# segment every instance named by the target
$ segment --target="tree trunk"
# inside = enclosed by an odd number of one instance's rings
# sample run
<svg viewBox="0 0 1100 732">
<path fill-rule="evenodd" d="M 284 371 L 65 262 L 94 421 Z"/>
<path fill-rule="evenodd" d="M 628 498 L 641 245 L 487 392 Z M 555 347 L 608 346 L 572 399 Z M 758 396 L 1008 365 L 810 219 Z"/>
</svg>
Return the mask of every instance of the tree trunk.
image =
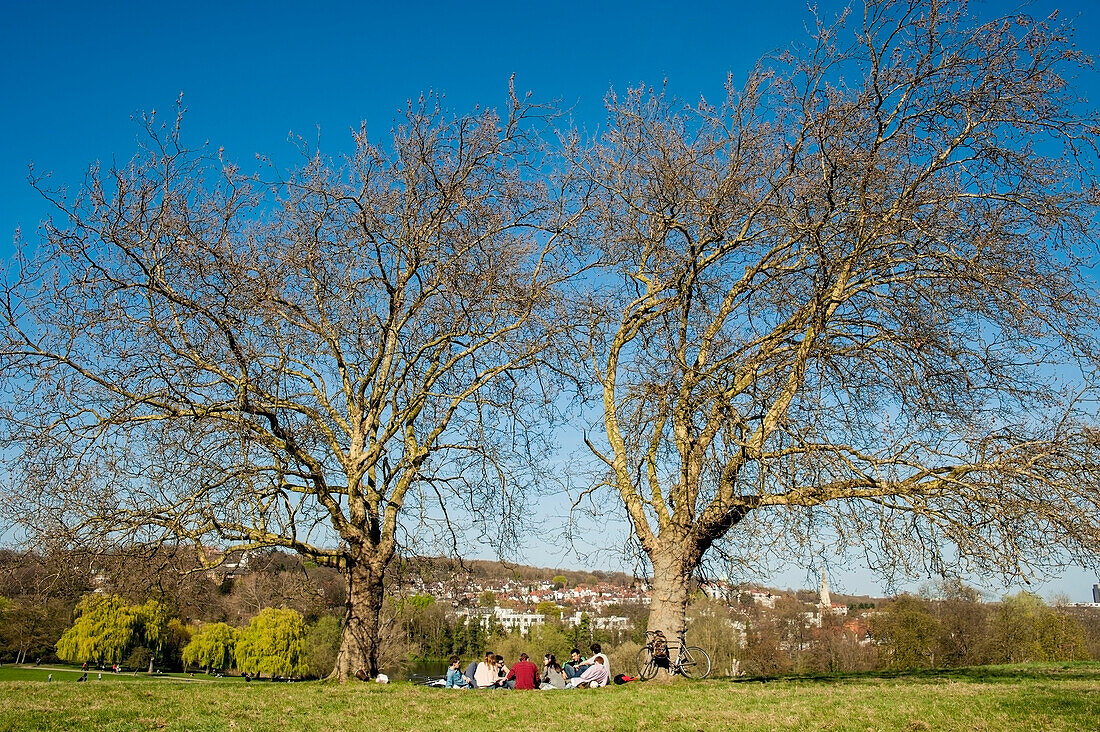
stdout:
<svg viewBox="0 0 1100 732">
<path fill-rule="evenodd" d="M 379 641 L 380 619 L 384 595 L 383 581 L 385 569 L 385 563 L 349 556 L 345 572 L 346 590 L 346 609 L 340 648 L 332 676 L 342 682 L 354 679 L 360 670 L 372 679 L 378 674 Z"/>
<path fill-rule="evenodd" d="M 650 612 L 647 626 L 649 630 L 661 630 L 671 642 L 675 642 L 677 635 L 686 628 L 686 609 L 689 601 L 690 583 L 695 567 L 686 541 L 662 541 L 650 553 L 650 559 L 653 569 Z"/>
<path fill-rule="evenodd" d="M 662 630 L 671 646 L 677 645 L 679 633 L 686 629 L 686 611 L 690 595 L 690 583 L 696 564 L 691 558 L 690 543 L 682 539 L 667 539 L 657 544 L 649 554 L 653 570 L 650 611 L 647 626 L 649 630 Z M 658 679 L 667 681 L 671 679 L 668 665 L 661 665 L 658 670 Z"/>
</svg>

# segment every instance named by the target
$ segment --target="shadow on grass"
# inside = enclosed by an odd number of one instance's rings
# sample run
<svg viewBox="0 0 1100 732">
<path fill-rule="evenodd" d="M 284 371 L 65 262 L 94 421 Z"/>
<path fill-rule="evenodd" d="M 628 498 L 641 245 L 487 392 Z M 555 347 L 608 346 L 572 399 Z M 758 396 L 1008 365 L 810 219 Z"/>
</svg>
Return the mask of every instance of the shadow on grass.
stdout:
<svg viewBox="0 0 1100 732">
<path fill-rule="evenodd" d="M 804 682 L 823 683 L 842 683 L 900 679 L 933 683 L 944 681 L 956 681 L 980 683 L 1001 682 L 1012 683 L 1027 680 L 1066 681 L 1100 681 L 1100 662 L 1060 662 L 1054 663 L 984 666 L 938 669 L 915 669 L 772 676 L 741 677 L 730 680 L 734 683 Z"/>
</svg>

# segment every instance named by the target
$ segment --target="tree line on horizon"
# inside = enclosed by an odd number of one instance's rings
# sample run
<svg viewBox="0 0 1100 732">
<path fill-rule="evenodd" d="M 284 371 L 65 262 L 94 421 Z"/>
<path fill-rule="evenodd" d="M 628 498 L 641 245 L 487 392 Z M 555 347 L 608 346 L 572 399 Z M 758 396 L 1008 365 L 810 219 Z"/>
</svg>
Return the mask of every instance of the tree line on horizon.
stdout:
<svg viewBox="0 0 1100 732">
<path fill-rule="evenodd" d="M 0 562 L 0 662 L 28 662 L 57 659 L 109 669 L 116 664 L 127 671 L 186 670 L 295 678 L 326 676 L 340 645 L 343 600 L 338 573 L 319 567 L 307 568 L 291 554 L 260 557 L 235 579 L 151 570 L 149 561 L 135 562 L 119 556 L 117 566 L 101 575 L 95 592 L 88 572 L 74 567 L 71 557 L 46 558 L 5 551 Z M 916 594 L 869 601 L 851 597 L 847 615 L 820 614 L 816 591 L 804 590 L 779 596 L 773 609 L 754 602 L 749 592 L 738 592 L 726 600 L 710 599 L 697 588 L 688 609 L 689 638 L 711 653 L 716 674 L 770 677 L 791 674 L 920 669 L 1059 660 L 1100 660 L 1100 611 L 1047 604 L 1032 594 L 1022 593 L 985 603 L 978 592 L 958 582 L 944 582 Z M 512 660 L 521 652 L 559 654 L 600 641 L 616 667 L 631 672 L 647 626 L 647 608 L 633 605 L 607 608 L 605 614 L 629 617 L 627 629 L 601 629 L 587 613 L 576 626 L 567 627 L 551 608 L 526 608 L 546 613 L 547 622 L 523 636 L 517 630 L 455 613 L 451 604 L 391 587 L 384 615 L 383 666 L 390 675 L 420 665 L 440 664 L 452 654 L 475 659 L 491 649 Z"/>
<path fill-rule="evenodd" d="M 805 558 L 809 546 L 862 551 L 871 570 L 893 576 L 948 576 L 960 569 L 1016 579 L 1072 563 L 1095 568 L 1100 561 L 1099 289 L 1094 274 L 1100 116 L 1083 105 L 1077 76 L 1092 63 L 1074 44 L 1072 19 L 1025 15 L 977 19 L 962 0 L 866 0 L 861 11 L 810 17 L 808 36 L 727 83 L 724 99 L 685 103 L 647 85 L 609 93 L 599 133 L 572 128 L 563 110 L 510 88 L 502 105 L 456 115 L 431 94 L 409 102 L 387 137 L 354 130 L 351 152 L 337 157 L 302 143 L 297 166 L 245 168 L 219 147 L 189 144 L 181 105 L 175 120 L 141 116 L 138 149 L 128 162 L 94 167 L 71 189 L 36 171 L 31 181 L 56 210 L 5 264 L 0 292 L 0 491 L 0 529 L 31 544 L 106 550 L 162 544 L 284 549 L 341 574 L 345 602 L 333 678 L 378 673 L 386 625 L 386 579 L 401 558 L 433 554 L 459 555 L 470 536 L 505 558 L 521 555 L 537 497 L 562 492 L 572 507 L 568 529 L 590 514 L 625 519 L 631 551 L 653 584 L 647 626 L 675 633 L 687 623 L 693 580 L 702 570 Z M 553 459 L 560 429 L 576 434 L 586 453 L 565 471 Z M 570 531 L 574 552 L 594 549 Z"/>
</svg>

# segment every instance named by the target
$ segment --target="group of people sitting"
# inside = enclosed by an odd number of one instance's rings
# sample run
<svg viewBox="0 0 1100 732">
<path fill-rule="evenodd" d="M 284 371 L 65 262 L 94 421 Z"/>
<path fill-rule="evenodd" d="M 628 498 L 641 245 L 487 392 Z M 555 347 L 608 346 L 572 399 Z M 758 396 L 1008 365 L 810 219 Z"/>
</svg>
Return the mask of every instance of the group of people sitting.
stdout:
<svg viewBox="0 0 1100 732">
<path fill-rule="evenodd" d="M 541 669 L 529 659 L 528 653 L 522 653 L 511 668 L 505 665 L 503 657 L 493 652 L 487 652 L 483 661 L 470 663 L 464 673 L 461 669 L 461 658 L 452 655 L 444 684 L 449 688 L 483 688 L 528 690 L 543 689 L 594 688 L 607 685 L 611 678 L 609 662 L 599 643 L 592 643 L 590 657 L 584 659 L 577 648 L 572 649 L 570 659 L 563 665 L 559 664 L 554 654 L 546 653 Z"/>
</svg>

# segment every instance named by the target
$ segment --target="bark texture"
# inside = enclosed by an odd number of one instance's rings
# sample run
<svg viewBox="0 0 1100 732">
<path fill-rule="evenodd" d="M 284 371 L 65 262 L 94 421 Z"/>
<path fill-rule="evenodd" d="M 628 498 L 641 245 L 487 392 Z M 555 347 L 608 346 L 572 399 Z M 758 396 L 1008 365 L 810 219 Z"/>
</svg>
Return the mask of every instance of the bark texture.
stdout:
<svg viewBox="0 0 1100 732">
<path fill-rule="evenodd" d="M 333 676 L 340 681 L 352 680 L 360 670 L 370 678 L 374 678 L 379 672 L 378 663 L 381 613 L 384 597 L 384 580 L 385 564 L 377 561 L 365 561 L 361 559 L 350 559 L 345 571 L 346 587 L 345 615 L 340 647 Z"/>
<path fill-rule="evenodd" d="M 686 612 L 690 597 L 690 586 L 695 567 L 682 548 L 669 543 L 662 546 L 651 554 L 651 562 L 653 569 L 650 612 L 647 625 L 649 630 L 662 630 L 670 640 L 674 640 L 679 633 L 686 629 Z"/>
</svg>

